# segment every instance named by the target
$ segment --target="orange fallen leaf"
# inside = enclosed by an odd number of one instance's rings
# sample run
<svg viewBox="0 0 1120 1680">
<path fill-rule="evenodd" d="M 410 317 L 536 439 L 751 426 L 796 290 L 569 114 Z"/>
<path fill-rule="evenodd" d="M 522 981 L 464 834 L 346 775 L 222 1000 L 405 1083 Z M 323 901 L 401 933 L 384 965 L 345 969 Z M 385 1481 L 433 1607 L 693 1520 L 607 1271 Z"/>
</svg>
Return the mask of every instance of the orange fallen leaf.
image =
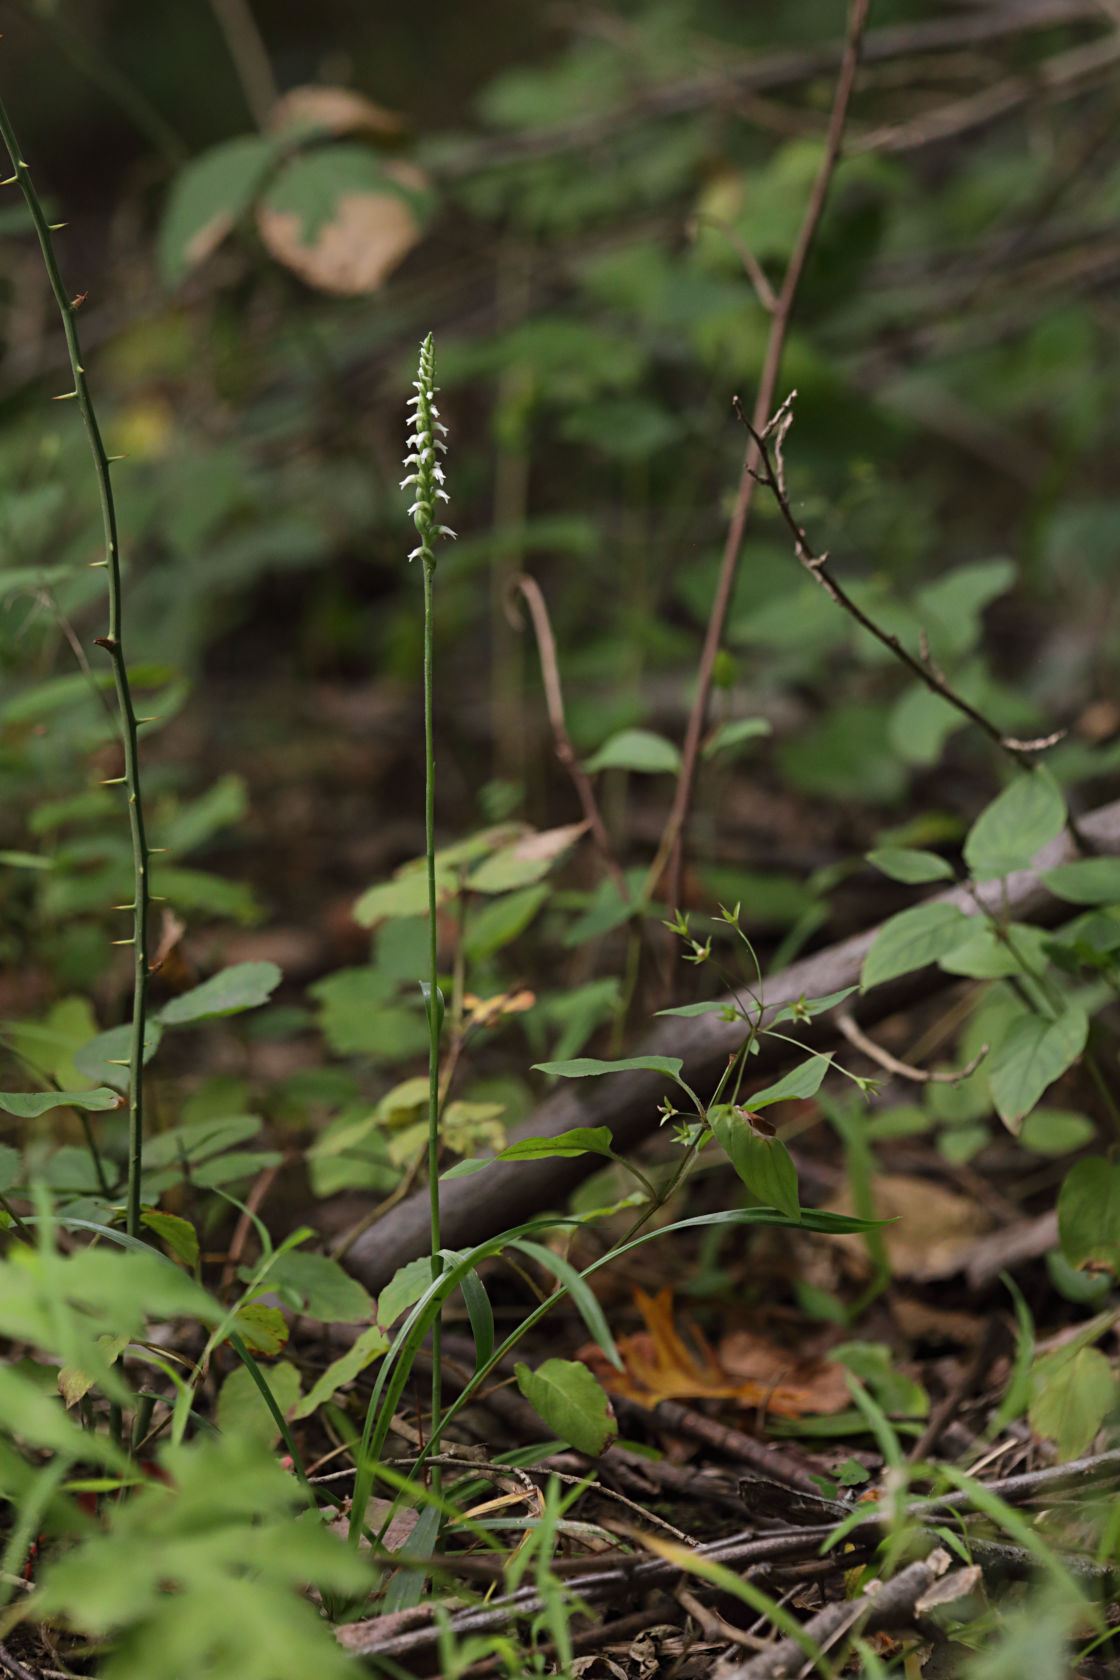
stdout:
<svg viewBox="0 0 1120 1680">
<path fill-rule="evenodd" d="M 495 1025 L 501 1017 L 530 1009 L 536 1003 L 536 994 L 527 989 L 513 989 L 483 1000 L 470 993 L 465 994 L 463 1000 L 465 1012 L 464 1027 L 489 1027 Z"/>
<path fill-rule="evenodd" d="M 654 1298 L 635 1288 L 635 1300 L 647 1329 L 615 1340 L 625 1368 L 618 1372 L 595 1345 L 588 1345 L 577 1353 L 608 1390 L 651 1408 L 666 1399 L 734 1399 L 745 1408 L 763 1408 L 783 1417 L 836 1412 L 850 1403 L 850 1395 L 841 1366 L 829 1361 L 798 1361 L 782 1348 L 744 1332 L 733 1332 L 722 1340 L 717 1354 L 696 1326 L 689 1324 L 690 1347 L 675 1326 L 671 1290 L 663 1290 Z"/>
</svg>

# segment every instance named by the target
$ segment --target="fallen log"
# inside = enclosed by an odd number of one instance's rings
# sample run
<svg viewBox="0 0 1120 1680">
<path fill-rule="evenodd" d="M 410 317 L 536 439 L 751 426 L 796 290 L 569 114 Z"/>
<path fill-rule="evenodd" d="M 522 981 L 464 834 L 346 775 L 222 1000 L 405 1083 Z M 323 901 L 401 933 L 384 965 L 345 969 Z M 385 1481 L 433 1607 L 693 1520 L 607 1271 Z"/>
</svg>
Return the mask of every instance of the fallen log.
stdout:
<svg viewBox="0 0 1120 1680">
<path fill-rule="evenodd" d="M 441 1192 L 442 1239 L 446 1247 L 466 1248 L 545 1210 L 560 1210 L 572 1188 L 603 1163 L 598 1156 L 493 1164 L 472 1176 L 447 1182 Z M 666 1082 L 663 1075 L 633 1072 L 563 1083 L 512 1134 L 513 1138 L 556 1135 L 578 1126 L 609 1126 L 617 1152 L 634 1150 L 658 1127 Z M 1052 895 L 1040 879 L 1041 872 L 1081 855 L 1067 830 L 1039 854 L 1032 868 L 977 887 L 959 886 L 937 895 L 938 901 L 954 904 L 968 916 L 995 911 L 1013 920 L 1050 925 L 1071 917 L 1071 906 Z M 684 1077 L 702 1097 L 710 1093 L 744 1038 L 744 1024 L 711 1013 L 691 1018 L 669 1017 L 662 1020 L 631 1054 L 681 1057 Z M 403 1263 L 427 1252 L 429 1209 L 426 1188 L 396 1206 L 354 1242 L 344 1263 L 369 1289 L 379 1290 Z M 858 984 L 862 964 L 879 930 L 877 926 L 797 961 L 764 982 L 764 1028 L 779 1010 L 803 997 L 820 997 Z M 932 966 L 873 988 L 856 1003 L 852 1013 L 865 1028 L 960 980 Z M 1120 855 L 1120 800 L 1078 819 L 1078 831 L 1093 853 Z M 788 1040 L 762 1037 L 750 1065 L 751 1076 L 769 1075 L 792 1058 Z M 825 1014 L 801 1030 L 788 1023 L 782 1031 L 820 1049 L 837 1040 L 838 1032 Z"/>
</svg>

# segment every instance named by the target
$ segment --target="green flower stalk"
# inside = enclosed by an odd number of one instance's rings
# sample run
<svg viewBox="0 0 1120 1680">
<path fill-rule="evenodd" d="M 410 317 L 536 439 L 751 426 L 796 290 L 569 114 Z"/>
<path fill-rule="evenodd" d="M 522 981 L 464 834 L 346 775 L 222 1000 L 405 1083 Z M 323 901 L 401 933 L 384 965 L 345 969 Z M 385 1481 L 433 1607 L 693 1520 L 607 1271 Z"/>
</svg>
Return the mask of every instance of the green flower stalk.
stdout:
<svg viewBox="0 0 1120 1680">
<path fill-rule="evenodd" d="M 435 770 L 433 728 L 432 588 L 436 561 L 431 543 L 439 537 L 453 538 L 456 534 L 438 521 L 437 503 L 450 501 L 440 460 L 446 452 L 446 432 L 434 400 L 436 394 L 433 338 L 430 332 L 421 345 L 415 391 L 407 406 L 415 411 L 410 418 L 409 452 L 403 464 L 412 469 L 401 482 L 401 488 L 412 487 L 416 495 L 409 509 L 420 541 L 407 558 L 422 558 L 424 577 L 424 650 L 423 655 L 426 791 L 425 805 L 429 930 L 429 970 L 426 999 L 429 1028 L 429 1102 L 428 1157 L 430 1208 L 430 1246 L 432 1278 L 438 1278 L 442 1272 L 439 1191 L 439 1047 L 444 1005 L 438 984 L 438 945 L 434 823 Z M 433 1329 L 432 1428 L 438 1427 L 441 1411 L 440 1325 L 437 1317 Z"/>
</svg>

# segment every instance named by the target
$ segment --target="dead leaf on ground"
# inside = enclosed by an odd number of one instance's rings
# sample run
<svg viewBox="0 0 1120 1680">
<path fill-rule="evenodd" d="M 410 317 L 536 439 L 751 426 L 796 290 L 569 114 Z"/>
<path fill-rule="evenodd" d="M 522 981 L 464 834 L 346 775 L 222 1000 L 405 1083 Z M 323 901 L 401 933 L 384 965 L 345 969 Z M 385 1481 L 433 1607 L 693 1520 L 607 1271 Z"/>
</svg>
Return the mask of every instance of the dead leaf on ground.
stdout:
<svg viewBox="0 0 1120 1680">
<path fill-rule="evenodd" d="M 578 840 L 589 828 L 587 820 L 542 831 L 528 833 L 511 848 L 511 855 L 518 860 L 529 861 L 550 861 L 558 857 Z"/>
<path fill-rule="evenodd" d="M 893 1292 L 889 1301 L 892 1318 L 902 1334 L 912 1341 L 951 1342 L 967 1347 L 977 1346 L 986 1333 L 987 1322 L 977 1314 L 935 1306 L 922 1301 Z"/>
<path fill-rule="evenodd" d="M 674 1321 L 671 1290 L 664 1289 L 654 1298 L 636 1288 L 634 1298 L 647 1330 L 615 1339 L 625 1369 L 619 1373 L 593 1344 L 578 1352 L 607 1389 L 651 1408 L 662 1400 L 733 1399 L 745 1408 L 764 1408 L 778 1415 L 791 1416 L 838 1412 L 851 1402 L 842 1368 L 828 1361 L 799 1362 L 783 1349 L 745 1332 L 732 1332 L 722 1340 L 717 1355 L 695 1325 L 687 1326 L 691 1345 L 679 1334 Z"/>
<path fill-rule="evenodd" d="M 894 1278 L 930 1281 L 953 1275 L 959 1269 L 977 1237 L 990 1227 L 989 1215 L 980 1204 L 945 1188 L 932 1180 L 899 1174 L 878 1176 L 871 1182 L 877 1218 L 895 1222 L 883 1228 L 883 1238 Z M 862 1237 L 829 1237 L 828 1242 L 843 1259 L 847 1268 L 857 1276 L 868 1275 L 872 1265 Z M 855 1211 L 850 1193 L 846 1189 L 828 1204 L 829 1210 L 849 1215 Z"/>
</svg>

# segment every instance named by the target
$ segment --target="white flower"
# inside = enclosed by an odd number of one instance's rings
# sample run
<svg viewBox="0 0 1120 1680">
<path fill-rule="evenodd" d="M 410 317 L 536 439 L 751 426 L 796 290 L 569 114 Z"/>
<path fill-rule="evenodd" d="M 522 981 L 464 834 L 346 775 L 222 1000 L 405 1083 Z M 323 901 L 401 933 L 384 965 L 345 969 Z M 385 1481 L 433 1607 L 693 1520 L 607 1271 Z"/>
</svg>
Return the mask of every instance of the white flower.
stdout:
<svg viewBox="0 0 1120 1680">
<path fill-rule="evenodd" d="M 435 564 L 431 544 L 435 537 L 455 538 L 456 532 L 434 520 L 437 500 L 450 501 L 449 493 L 444 489 L 445 475 L 438 456 L 446 453 L 447 446 L 436 433 L 447 435 L 447 428 L 440 419 L 434 398 L 438 388 L 434 383 L 434 353 L 432 335 L 429 334 L 421 345 L 417 380 L 413 381 L 414 394 L 407 399 L 406 408 L 415 410 L 408 418 L 409 432 L 404 467 L 414 469 L 399 482 L 402 490 L 413 487 L 415 498 L 408 510 L 421 542 L 408 556 L 409 561 L 421 556 L 429 567 Z"/>
</svg>

